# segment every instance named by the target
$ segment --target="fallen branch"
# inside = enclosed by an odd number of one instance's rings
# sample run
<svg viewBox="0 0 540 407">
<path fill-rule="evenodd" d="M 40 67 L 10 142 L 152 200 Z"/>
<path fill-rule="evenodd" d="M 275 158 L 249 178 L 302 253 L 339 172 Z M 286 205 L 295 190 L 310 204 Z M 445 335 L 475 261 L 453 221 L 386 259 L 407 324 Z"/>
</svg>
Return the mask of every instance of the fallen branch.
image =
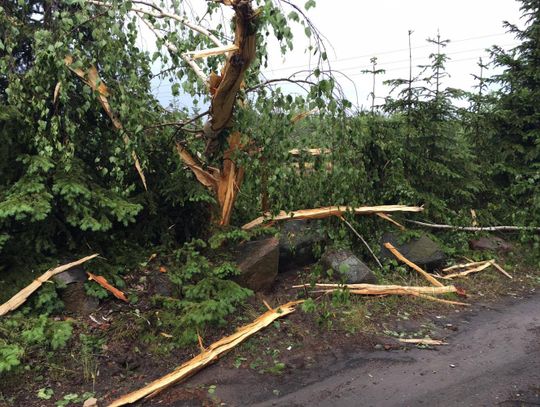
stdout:
<svg viewBox="0 0 540 407">
<path fill-rule="evenodd" d="M 148 398 L 152 397 L 164 389 L 179 381 L 191 376 L 208 365 L 214 362 L 222 356 L 255 333 L 269 325 L 275 320 L 291 313 L 295 311 L 295 306 L 303 301 L 293 301 L 271 310 L 263 314 L 251 323 L 240 328 L 235 333 L 220 340 L 212 344 L 198 355 L 185 363 L 169 374 L 161 378 L 156 380 L 142 388 L 126 395 L 112 402 L 108 407 L 115 407 L 133 403 L 145 397 Z"/>
<path fill-rule="evenodd" d="M 493 266 L 504 275 L 510 279 L 513 279 L 513 277 L 502 268 L 498 263 L 494 262 Z"/>
<path fill-rule="evenodd" d="M 426 338 L 421 339 L 419 338 L 398 338 L 397 340 L 400 342 L 404 343 L 413 344 L 419 344 L 424 345 L 435 346 L 448 345 L 448 343 L 441 340 L 430 339 Z"/>
<path fill-rule="evenodd" d="M 30 284 L 16 294 L 8 301 L 0 306 L 0 317 L 16 309 L 25 302 L 30 295 L 34 292 L 45 282 L 54 276 L 71 268 L 79 265 L 98 256 L 98 254 L 94 254 L 75 261 L 49 270 L 36 279 Z"/>
<path fill-rule="evenodd" d="M 397 259 L 403 262 L 408 265 L 420 274 L 427 280 L 431 283 L 436 286 L 443 286 L 443 284 L 441 283 L 432 276 L 417 265 L 406 258 L 390 243 L 388 242 L 383 244 Z"/>
<path fill-rule="evenodd" d="M 465 263 L 467 264 L 460 264 L 449 267 L 442 270 L 444 272 L 452 271 L 453 270 L 466 269 L 466 270 L 438 277 L 445 279 L 452 279 L 458 277 L 463 277 L 468 275 L 474 273 L 484 270 L 491 266 L 495 267 L 499 271 L 508 278 L 513 279 L 513 277 L 508 273 L 499 265 L 496 263 L 495 258 L 491 260 L 484 261 Z"/>
<path fill-rule="evenodd" d="M 87 273 L 89 280 L 93 280 L 105 289 L 111 293 L 117 298 L 125 302 L 129 302 L 124 293 L 113 286 L 102 276 L 98 276 L 93 274 L 89 272 L 87 272 Z"/>
<path fill-rule="evenodd" d="M 293 155 L 294 156 L 298 156 L 302 154 L 303 153 L 307 153 L 308 155 L 315 156 L 319 156 L 325 154 L 330 154 L 331 150 L 327 148 L 307 148 L 305 149 L 293 149 L 289 150 L 289 154 Z"/>
<path fill-rule="evenodd" d="M 442 299 L 431 296 L 434 295 L 450 293 L 464 294 L 458 288 L 452 285 L 448 286 L 434 287 L 409 286 L 387 285 L 361 284 L 344 284 L 346 285 L 318 283 L 314 285 L 323 289 L 316 292 L 322 292 L 329 293 L 345 289 L 348 289 L 350 294 L 361 295 L 409 295 L 447 304 L 456 305 L 468 306 L 469 304 L 461 302 Z M 309 288 L 310 284 L 294 285 L 292 288 Z"/>
<path fill-rule="evenodd" d="M 473 227 L 455 226 L 443 224 L 436 224 L 411 220 L 405 220 L 406 222 L 414 224 L 421 226 L 439 229 L 448 229 L 474 232 L 481 231 L 521 231 L 525 230 L 536 231 L 540 232 L 540 227 L 514 226 L 499 226 L 477 227 Z"/>
<path fill-rule="evenodd" d="M 341 289 L 345 288 L 360 293 L 364 290 L 366 294 L 378 295 L 382 295 L 388 292 L 395 291 L 406 291 L 409 293 L 416 293 L 432 295 L 451 293 L 459 293 L 459 290 L 453 285 L 446 286 L 442 285 L 437 287 L 413 286 L 387 285 L 369 284 L 365 283 L 357 284 L 344 284 L 322 283 L 316 283 L 314 287 L 334 289 Z M 310 287 L 310 284 L 304 284 L 300 285 L 295 285 L 291 288 L 299 288 Z"/>
<path fill-rule="evenodd" d="M 306 209 L 289 212 L 282 211 L 277 215 L 273 217 L 269 214 L 260 217 L 244 225 L 242 229 L 246 230 L 251 229 L 262 224 L 267 221 L 277 221 L 293 219 L 317 219 L 326 218 L 332 216 L 341 216 L 348 212 L 363 215 L 379 213 L 396 212 L 420 212 L 424 209 L 422 207 L 399 205 L 383 205 L 379 206 L 368 206 L 355 208 L 347 206 L 338 206 L 324 207 L 312 209 Z"/>
<path fill-rule="evenodd" d="M 478 266 L 483 264 L 487 262 L 485 261 L 478 261 L 474 262 L 471 262 L 463 264 L 459 264 L 444 268 L 444 269 L 441 270 L 444 272 L 446 272 L 458 269 L 466 269 L 466 268 Z"/>
<path fill-rule="evenodd" d="M 393 219 L 388 215 L 383 213 L 376 213 L 376 215 L 383 219 L 388 221 L 392 223 L 400 229 L 403 230 L 407 229 L 406 228 L 398 222 Z"/>
</svg>

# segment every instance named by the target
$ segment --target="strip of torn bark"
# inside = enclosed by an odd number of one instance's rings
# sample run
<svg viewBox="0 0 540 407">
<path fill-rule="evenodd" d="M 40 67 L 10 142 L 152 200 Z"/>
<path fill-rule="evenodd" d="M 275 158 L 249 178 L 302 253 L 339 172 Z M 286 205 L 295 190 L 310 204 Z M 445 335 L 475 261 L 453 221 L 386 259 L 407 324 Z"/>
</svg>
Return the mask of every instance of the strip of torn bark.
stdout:
<svg viewBox="0 0 540 407">
<path fill-rule="evenodd" d="M 120 290 L 115 287 L 106 280 L 103 276 L 95 275 L 89 272 L 87 272 L 87 273 L 89 280 L 93 280 L 116 297 L 116 298 L 121 300 L 125 302 L 129 302 L 124 293 Z"/>
<path fill-rule="evenodd" d="M 98 254 L 94 254 L 75 261 L 49 270 L 36 279 L 30 284 L 16 294 L 9 300 L 0 306 L 0 317 L 16 309 L 25 302 L 30 295 L 34 292 L 45 282 L 54 276 L 71 268 L 82 264 L 98 256 Z"/>
<path fill-rule="evenodd" d="M 203 169 L 201 164 L 179 143 L 176 143 L 177 152 L 180 158 L 192 171 L 200 183 L 208 188 L 212 189 L 215 192 L 217 192 L 219 182 L 219 178 L 213 174 Z"/>
<path fill-rule="evenodd" d="M 237 94 L 243 80 L 244 74 L 254 59 L 256 54 L 256 31 L 254 30 L 256 15 L 257 13 L 252 9 L 251 2 L 247 1 L 232 1 L 228 4 L 232 6 L 235 12 L 235 40 L 234 44 L 239 49 L 229 56 L 222 73 L 222 79 L 211 102 L 211 118 L 210 120 L 212 132 L 218 133 L 227 126 L 232 116 Z"/>
<path fill-rule="evenodd" d="M 275 320 L 285 316 L 295 311 L 295 307 L 303 301 L 293 301 L 280 306 L 263 314 L 251 323 L 240 328 L 232 335 L 225 337 L 211 345 L 199 354 L 179 367 L 171 373 L 152 382 L 140 389 L 130 393 L 112 402 L 108 407 L 115 407 L 133 403 L 143 398 L 151 398 L 166 388 L 180 381 L 193 375 L 208 365 L 214 363 L 222 356 L 255 333 L 269 325 Z"/>
<path fill-rule="evenodd" d="M 417 265 L 405 257 L 391 244 L 391 243 L 387 242 L 383 244 L 397 259 L 408 265 L 424 277 L 428 281 L 435 286 L 443 286 L 443 284 L 434 277 L 425 271 Z"/>
<path fill-rule="evenodd" d="M 381 205 L 379 206 L 367 206 L 354 208 L 349 206 L 333 206 L 310 209 L 305 209 L 288 212 L 282 211 L 277 215 L 273 217 L 269 214 L 259 217 L 241 227 L 247 231 L 268 221 L 278 221 L 294 219 L 320 219 L 335 216 L 341 216 L 348 212 L 360 215 L 366 215 L 379 213 L 398 212 L 419 212 L 423 211 L 423 207 L 400 205 Z"/>
</svg>

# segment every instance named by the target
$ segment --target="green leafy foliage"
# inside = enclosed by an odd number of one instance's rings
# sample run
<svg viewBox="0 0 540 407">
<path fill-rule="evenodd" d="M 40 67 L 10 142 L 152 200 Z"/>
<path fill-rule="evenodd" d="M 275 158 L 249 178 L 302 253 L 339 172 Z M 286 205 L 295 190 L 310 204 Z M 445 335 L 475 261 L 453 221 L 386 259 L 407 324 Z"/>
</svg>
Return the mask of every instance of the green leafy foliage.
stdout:
<svg viewBox="0 0 540 407">
<path fill-rule="evenodd" d="M 231 263 L 218 258 L 210 258 L 204 251 L 208 252 L 208 247 L 206 243 L 200 240 L 193 240 L 176 251 L 176 267 L 171 267 L 168 273 L 170 280 L 179 287 L 181 293 L 180 298 L 171 298 L 157 297 L 156 301 L 162 305 L 164 311 L 160 313 L 158 325 L 164 328 L 174 336 L 179 344 L 196 343 L 198 334 L 203 332 L 206 327 L 213 326 L 225 326 L 226 318 L 234 312 L 237 306 L 251 294 L 250 290 L 241 287 L 235 282 L 230 279 L 239 273 L 238 269 Z M 221 241 L 220 237 L 214 241 Z"/>
<path fill-rule="evenodd" d="M 65 347 L 71 337 L 73 327 L 70 321 L 55 321 L 46 314 L 42 314 L 36 317 L 31 315 L 26 307 L 23 311 L 19 311 L 0 321 L 0 372 L 9 371 L 35 356 L 48 350 L 48 349 L 55 350 Z"/>
</svg>

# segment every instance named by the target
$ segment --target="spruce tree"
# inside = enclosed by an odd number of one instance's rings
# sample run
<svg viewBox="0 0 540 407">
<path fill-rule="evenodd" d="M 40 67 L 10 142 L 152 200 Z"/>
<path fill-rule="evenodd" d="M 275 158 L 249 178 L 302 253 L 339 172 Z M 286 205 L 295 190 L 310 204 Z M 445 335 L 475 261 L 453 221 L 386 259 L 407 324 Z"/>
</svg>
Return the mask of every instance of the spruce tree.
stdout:
<svg viewBox="0 0 540 407">
<path fill-rule="evenodd" d="M 499 85 L 498 99 L 493 114 L 493 121 L 496 131 L 491 143 L 497 147 L 490 164 L 493 169 L 493 179 L 495 186 L 500 192 L 500 200 L 506 203 L 505 213 L 509 221 L 537 225 L 540 221 L 540 3 L 535 0 L 520 0 L 524 28 L 505 21 L 504 26 L 522 42 L 516 47 L 507 51 L 498 46 L 491 49 L 495 65 L 504 71 L 491 78 L 491 82 Z"/>
</svg>

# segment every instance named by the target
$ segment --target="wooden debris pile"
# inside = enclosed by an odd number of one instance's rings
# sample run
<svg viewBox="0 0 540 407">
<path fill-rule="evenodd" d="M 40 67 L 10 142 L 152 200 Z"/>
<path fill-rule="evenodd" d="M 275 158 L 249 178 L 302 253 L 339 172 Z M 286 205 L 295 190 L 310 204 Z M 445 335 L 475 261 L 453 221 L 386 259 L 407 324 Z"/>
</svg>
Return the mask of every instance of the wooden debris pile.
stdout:
<svg viewBox="0 0 540 407">
<path fill-rule="evenodd" d="M 491 260 L 472 262 L 464 264 L 459 264 L 448 267 L 442 270 L 443 273 L 453 272 L 449 274 L 438 275 L 437 277 L 443 279 L 450 280 L 456 278 L 466 277 L 470 274 L 479 272 L 488 269 L 489 267 L 493 267 L 501 273 L 510 279 L 514 278 L 503 269 L 500 265 L 496 263 L 495 259 L 491 259 Z"/>
</svg>

